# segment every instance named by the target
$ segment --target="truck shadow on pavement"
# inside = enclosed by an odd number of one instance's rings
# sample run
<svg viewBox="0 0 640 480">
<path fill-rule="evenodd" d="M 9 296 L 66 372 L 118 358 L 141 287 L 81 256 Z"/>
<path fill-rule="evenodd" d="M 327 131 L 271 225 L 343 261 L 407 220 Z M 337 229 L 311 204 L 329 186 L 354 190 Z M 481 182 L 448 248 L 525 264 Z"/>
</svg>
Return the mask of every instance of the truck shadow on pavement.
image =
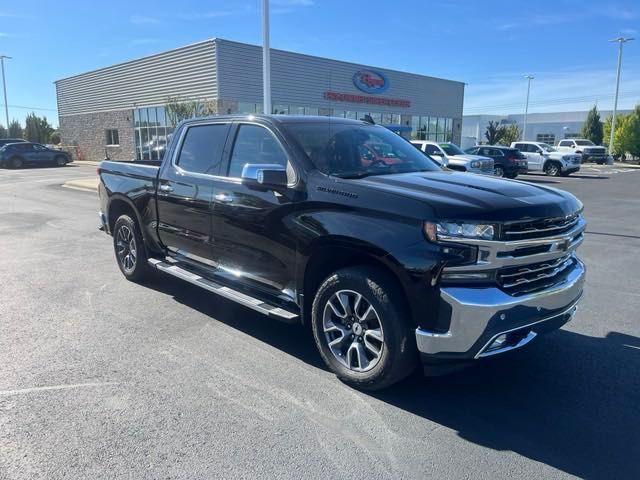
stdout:
<svg viewBox="0 0 640 480">
<path fill-rule="evenodd" d="M 637 337 L 611 332 L 604 338 L 590 337 L 564 329 L 547 335 L 524 349 L 486 360 L 475 366 L 448 376 L 424 378 L 420 370 L 397 385 L 381 392 L 371 393 L 371 397 L 457 432 L 462 439 L 484 447 L 500 451 L 510 451 L 580 478 L 640 478 L 640 341 Z M 146 286 L 172 296 L 175 300 L 320 369 L 327 370 L 316 351 L 309 332 L 303 327 L 283 324 L 173 278 L 163 276 Z"/>
<path fill-rule="evenodd" d="M 591 337 L 565 330 L 560 330 L 550 334 L 521 351 L 486 361 L 472 368 L 444 377 L 435 377 L 420 381 L 416 375 L 394 388 L 374 395 L 379 399 L 456 431 L 461 438 L 479 445 L 499 451 L 510 451 L 581 478 L 640 478 L 640 349 L 640 338 L 610 331 L 606 338 Z"/>
</svg>

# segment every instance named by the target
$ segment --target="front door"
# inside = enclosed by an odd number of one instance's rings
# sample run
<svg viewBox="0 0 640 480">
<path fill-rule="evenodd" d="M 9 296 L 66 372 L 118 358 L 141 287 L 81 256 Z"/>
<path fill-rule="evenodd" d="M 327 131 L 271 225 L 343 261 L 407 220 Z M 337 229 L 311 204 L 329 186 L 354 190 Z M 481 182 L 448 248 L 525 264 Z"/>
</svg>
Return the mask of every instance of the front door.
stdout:
<svg viewBox="0 0 640 480">
<path fill-rule="evenodd" d="M 245 164 L 276 164 L 288 167 L 290 184 L 295 182 L 295 175 L 282 141 L 276 133 L 261 125 L 252 123 L 240 123 L 235 125 L 230 136 L 234 138 L 229 159 L 214 186 L 213 231 L 213 259 L 219 267 L 218 273 L 274 295 L 285 296 L 287 300 L 295 300 L 295 272 L 296 242 L 286 233 L 291 230 L 286 224 L 291 207 L 296 200 L 296 191 L 288 187 L 277 191 L 259 185 L 255 182 L 243 181 L 240 177 Z"/>
<path fill-rule="evenodd" d="M 159 175 L 157 197 L 158 221 L 158 234 L 161 241 L 170 251 L 187 254 L 198 260 L 209 259 L 212 245 L 211 224 L 211 215 L 213 192 L 213 178 L 219 172 L 224 148 L 230 124 L 223 122 L 203 122 L 190 125 L 180 132 L 177 147 L 168 154 Z"/>
</svg>

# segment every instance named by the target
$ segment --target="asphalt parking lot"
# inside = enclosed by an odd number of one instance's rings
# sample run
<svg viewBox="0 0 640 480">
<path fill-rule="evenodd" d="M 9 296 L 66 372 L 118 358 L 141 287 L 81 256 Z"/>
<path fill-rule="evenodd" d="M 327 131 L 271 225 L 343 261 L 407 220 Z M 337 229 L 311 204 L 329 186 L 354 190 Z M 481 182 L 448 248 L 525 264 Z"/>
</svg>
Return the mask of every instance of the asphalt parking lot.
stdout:
<svg viewBox="0 0 640 480">
<path fill-rule="evenodd" d="M 518 352 L 487 361 L 452 376 L 425 379 L 418 373 L 392 389 L 374 395 L 357 392 L 341 384 L 323 366 L 305 330 L 281 324 L 173 278 L 162 277 L 145 287 L 124 281 L 114 261 L 110 239 L 97 230 L 97 199 L 94 193 L 61 188 L 64 181 L 93 175 L 91 166 L 70 166 L 59 169 L 0 170 L 0 288 L 0 479 L 65 478 L 457 478 L 640 478 L 640 294 L 637 287 L 640 276 L 640 169 L 587 166 L 577 175 L 563 179 L 528 174 L 521 179 L 568 190 L 582 199 L 589 225 L 585 243 L 579 251 L 589 270 L 585 296 L 575 320 L 560 330 Z"/>
</svg>

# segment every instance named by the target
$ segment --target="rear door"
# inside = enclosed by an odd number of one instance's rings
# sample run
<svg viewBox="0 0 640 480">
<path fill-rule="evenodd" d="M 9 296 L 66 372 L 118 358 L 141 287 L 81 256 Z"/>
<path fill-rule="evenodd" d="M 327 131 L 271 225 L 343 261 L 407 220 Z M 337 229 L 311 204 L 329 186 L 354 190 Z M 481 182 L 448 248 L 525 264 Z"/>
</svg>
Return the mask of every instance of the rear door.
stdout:
<svg viewBox="0 0 640 480">
<path fill-rule="evenodd" d="M 231 123 L 223 121 L 208 121 L 190 124 L 181 130 L 175 146 L 164 161 L 159 174 L 157 189 L 158 234 L 161 241 L 171 252 L 184 254 L 200 261 L 209 259 L 213 242 L 211 232 L 211 215 L 213 192 L 213 180 L 220 170 L 223 153 Z"/>
<path fill-rule="evenodd" d="M 228 275 L 230 280 L 241 282 L 275 296 L 284 296 L 289 300 L 295 300 L 295 281 L 296 242 L 286 233 L 291 229 L 286 224 L 291 207 L 297 200 L 297 192 L 292 187 L 277 190 L 241 180 L 242 168 L 247 164 L 276 164 L 287 168 L 290 185 L 296 182 L 296 175 L 282 137 L 274 130 L 262 124 L 246 122 L 240 122 L 234 125 L 230 136 L 233 140 L 228 160 L 214 186 L 213 232 L 215 239 L 213 247 L 213 260 L 219 268 L 218 275 Z"/>
</svg>

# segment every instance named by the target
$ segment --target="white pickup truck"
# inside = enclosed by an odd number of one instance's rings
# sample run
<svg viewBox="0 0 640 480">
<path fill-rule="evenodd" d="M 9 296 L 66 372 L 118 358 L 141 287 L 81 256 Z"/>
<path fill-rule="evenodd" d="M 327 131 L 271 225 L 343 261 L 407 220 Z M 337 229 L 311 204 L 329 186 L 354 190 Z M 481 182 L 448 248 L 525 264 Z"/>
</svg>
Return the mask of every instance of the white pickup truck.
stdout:
<svg viewBox="0 0 640 480">
<path fill-rule="evenodd" d="M 551 176 L 566 176 L 571 174 L 580 170 L 581 158 L 580 154 L 561 152 L 546 143 L 529 141 L 511 142 L 511 148 L 516 148 L 528 158 L 528 172 L 543 172 Z"/>
<path fill-rule="evenodd" d="M 464 152 L 455 144 L 448 142 L 439 142 L 420 140 L 412 140 L 411 143 L 419 149 L 449 169 L 466 172 L 489 175 L 494 175 L 494 162 L 491 158 L 475 155 L 471 155 Z"/>
<path fill-rule="evenodd" d="M 582 158 L 582 162 L 594 161 L 598 164 L 606 164 L 608 159 L 606 148 L 604 147 L 595 145 L 591 140 L 585 139 L 565 139 L 558 142 L 557 150 L 561 152 L 581 154 Z"/>
</svg>

